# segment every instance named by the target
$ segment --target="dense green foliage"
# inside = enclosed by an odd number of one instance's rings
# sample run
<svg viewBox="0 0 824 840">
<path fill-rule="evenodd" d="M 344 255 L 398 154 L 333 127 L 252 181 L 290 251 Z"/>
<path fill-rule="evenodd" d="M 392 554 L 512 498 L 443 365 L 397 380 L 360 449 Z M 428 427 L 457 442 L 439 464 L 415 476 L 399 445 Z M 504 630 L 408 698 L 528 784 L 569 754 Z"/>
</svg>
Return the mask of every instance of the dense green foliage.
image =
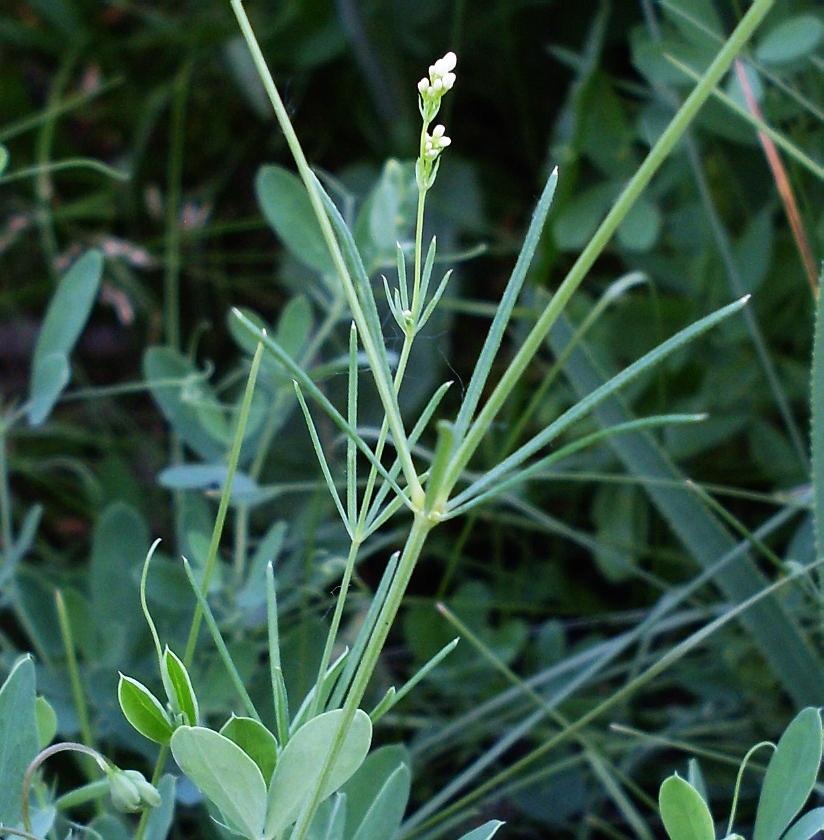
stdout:
<svg viewBox="0 0 824 840">
<path fill-rule="evenodd" d="M 324 810 L 329 838 L 653 836 L 663 833 L 657 789 L 695 754 L 701 773 L 668 785 L 705 826 L 727 812 L 739 760 L 757 740 L 775 740 L 799 709 L 822 704 L 821 610 L 822 376 L 811 387 L 817 259 L 824 252 L 824 17 L 814 0 L 778 1 L 594 263 L 462 473 L 452 500 L 467 510 L 432 532 L 363 704 L 367 712 L 385 701 L 458 635 L 463 640 L 406 697 L 374 717 L 373 752 L 335 779 L 350 804 L 348 821 Z M 349 548 L 355 499 L 344 481 L 359 456 L 327 415 L 301 401 L 325 396 L 345 414 L 354 381 L 359 383 L 357 418 L 347 417 L 371 447 L 380 438 L 383 404 L 352 342 L 349 309 L 302 184 L 227 1 L 30 0 L 0 11 L 0 724 L 21 709 L 14 742 L 0 747 L 0 825 L 20 820 L 19 787 L 27 759 L 55 738 L 92 747 L 150 777 L 162 743 L 204 793 L 211 783 L 191 757 L 208 740 L 244 770 L 237 788 L 260 787 L 258 768 L 275 766 L 274 747 L 250 760 L 233 747 L 272 710 L 266 564 L 273 563 L 283 684 L 299 721 L 328 722 L 311 697 L 344 692 L 333 687 L 348 665 L 323 651 Z M 419 115 L 414 84 L 436 58 L 454 49 L 459 82 L 438 117 L 453 138 L 428 199 L 424 250 L 437 234 L 430 295 L 453 272 L 409 359 L 399 407 L 409 431 L 441 382 L 453 380 L 435 415 L 454 419 L 553 166 L 560 171 L 550 211 L 486 388 L 484 404 L 553 294 L 745 11 L 727 0 L 670 0 L 664 3 L 248 1 L 249 14 L 308 158 L 349 228 L 378 303 L 390 367 L 403 357 L 405 302 L 382 291 L 398 286 L 397 246 L 415 238 Z M 355 647 L 387 561 L 405 543 L 409 517 L 387 517 L 384 529 L 363 544 L 342 619 L 341 640 Z M 115 840 L 134 836 L 136 821 L 100 809 L 99 766 L 85 757 L 44 771 L 60 795 L 84 785 L 88 796 L 57 802 L 61 811 Z M 143 838 L 226 837 L 186 781 L 157 776 L 165 804 L 142 824 Z M 530 481 L 497 486 L 512 475 L 495 467 L 622 370 L 629 383 L 529 455 Z M 263 325 L 303 372 L 297 396 L 293 377 L 271 354 L 261 356 L 236 459 L 229 457 Z M 741 296 L 748 304 L 688 343 L 674 345 L 655 367 L 628 367 L 653 348 Z M 766 763 L 751 762 L 741 780 L 735 830 L 749 836 Z M 255 828 L 287 818 L 267 812 L 265 787 L 252 816 L 231 798 L 212 817 L 231 812 Z M 208 592 L 207 624 L 190 632 L 197 600 L 179 557 Z M 154 537 L 161 538 L 144 587 L 157 636 L 141 611 L 141 567 Z M 639 417 L 707 412 L 702 422 L 632 425 Z M 415 457 L 437 462 L 435 424 L 415 441 Z M 785 169 L 769 165 L 758 129 L 767 126 Z M 800 214 L 795 231 L 782 200 L 782 173 Z M 228 511 L 218 511 L 227 469 L 237 469 Z M 286 741 L 277 699 L 265 726 Z M 181 709 L 164 710 L 152 697 L 184 697 Z M 591 435 L 590 446 L 538 461 Z"/>
</svg>

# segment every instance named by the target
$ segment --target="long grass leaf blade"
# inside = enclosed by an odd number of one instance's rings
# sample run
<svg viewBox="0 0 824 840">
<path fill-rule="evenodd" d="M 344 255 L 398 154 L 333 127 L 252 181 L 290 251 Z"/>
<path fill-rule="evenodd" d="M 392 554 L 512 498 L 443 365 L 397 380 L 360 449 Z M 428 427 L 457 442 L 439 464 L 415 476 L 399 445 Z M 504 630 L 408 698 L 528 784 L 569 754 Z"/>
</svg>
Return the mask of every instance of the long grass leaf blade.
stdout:
<svg viewBox="0 0 824 840">
<path fill-rule="evenodd" d="M 610 445 L 629 471 L 639 478 L 651 500 L 679 540 L 699 564 L 705 569 L 735 547 L 735 541 L 688 487 L 680 490 L 674 483 L 685 483 L 686 479 L 655 441 L 643 433 L 630 433 L 610 439 Z M 806 642 L 796 624 L 774 598 L 767 598 L 753 605 L 740 619 L 789 695 L 800 708 L 817 703 L 820 698 L 820 678 L 822 663 Z M 717 574 L 717 584 L 728 600 L 735 604 L 745 601 L 764 589 L 767 582 L 749 555 L 743 555 L 735 565 L 726 567 Z M 584 398 L 603 386 L 604 377 L 583 345 L 579 345 L 567 361 L 566 372 L 576 391 Z M 624 404 L 612 395 L 593 412 L 600 425 L 607 427 L 633 419 Z M 565 318 L 560 317 L 548 338 L 555 353 L 562 353 L 573 334 L 572 327 Z"/>
<path fill-rule="evenodd" d="M 458 441 L 462 439 L 472 420 L 514 308 L 524 283 L 529 266 L 538 244 L 545 221 L 549 211 L 558 181 L 557 167 L 549 177 L 536 207 L 522 248 L 501 300 L 486 338 L 479 358 L 476 364 L 455 423 L 455 436 Z"/>
<path fill-rule="evenodd" d="M 505 459 L 495 468 L 494 473 L 499 476 L 513 470 L 549 443 L 565 430 L 590 413 L 599 405 L 631 381 L 661 362 L 665 357 L 719 323 L 742 308 L 748 300 L 749 295 L 724 307 L 692 324 L 658 346 L 606 382 L 602 382 L 597 388 L 582 396 L 580 400 L 541 432 Z"/>
</svg>

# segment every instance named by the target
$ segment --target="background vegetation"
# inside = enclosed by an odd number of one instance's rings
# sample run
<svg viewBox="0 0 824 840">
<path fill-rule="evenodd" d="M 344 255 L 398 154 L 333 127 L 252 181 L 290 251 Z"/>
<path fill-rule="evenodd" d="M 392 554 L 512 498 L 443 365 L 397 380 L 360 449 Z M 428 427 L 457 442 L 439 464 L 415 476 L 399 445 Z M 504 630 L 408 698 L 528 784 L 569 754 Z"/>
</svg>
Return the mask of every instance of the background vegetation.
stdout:
<svg viewBox="0 0 824 840">
<path fill-rule="evenodd" d="M 650 836 L 657 830 L 654 796 L 663 777 L 698 753 L 712 797 L 728 797 L 737 761 L 754 741 L 777 735 L 800 706 L 822 703 L 821 590 L 817 575 L 760 603 L 554 749 L 542 749 L 558 731 L 616 693 L 686 637 L 788 571 L 815 559 L 808 440 L 814 296 L 824 237 L 824 19 L 814 0 L 777 1 L 740 65 L 764 121 L 775 130 L 783 169 L 769 164 L 746 95 L 733 73 L 650 186 L 588 277 L 568 314 L 576 324 L 599 312 L 582 345 L 565 354 L 572 322 L 559 324 L 472 468 L 480 471 L 541 429 L 577 398 L 687 324 L 748 292 L 754 296 L 746 311 L 676 354 L 586 421 L 578 433 L 662 411 L 708 412 L 705 423 L 628 436 L 581 453 L 434 534 L 383 662 L 376 698 L 458 634 L 461 645 L 378 727 L 378 741 L 408 743 L 415 781 L 405 835 L 444 836 L 491 816 L 508 820 L 507 837 Z M 1 661 L 6 672 L 22 650 L 36 655 L 38 688 L 55 708 L 60 738 L 90 740 L 129 765 L 150 767 L 155 750 L 128 727 L 116 703 L 117 669 L 156 683 L 153 652 L 136 596 L 140 564 L 154 536 L 164 540 L 148 593 L 163 637 L 184 643 L 194 600 L 176 557 L 204 560 L 221 476 L 182 465 L 214 465 L 228 449 L 232 413 L 248 367 L 248 347 L 226 326 L 229 307 L 246 306 L 275 327 L 330 396 L 344 394 L 347 323 L 305 252 L 273 220 L 262 166 L 290 162 L 226 1 L 20 0 L 0 10 L 0 138 L 11 158 L 0 182 L 0 378 L 4 412 Z M 510 340 L 517 342 L 743 11 L 735 1 L 679 0 L 660 4 L 608 2 L 249 0 L 248 9 L 310 160 L 369 249 L 375 276 L 392 271 L 395 243 L 414 223 L 414 160 L 419 128 L 414 86 L 428 64 L 451 48 L 459 55 L 459 83 L 441 116 L 453 141 L 430 200 L 429 225 L 455 272 L 440 316 L 430 324 L 411 366 L 405 408 L 416 417 L 424 395 L 443 380 L 466 381 L 547 174 L 557 164 L 560 184 Z M 295 401 L 282 397 L 283 375 L 269 371 L 270 442 L 245 462 L 253 495 L 233 509 L 220 577 L 210 593 L 243 676 L 258 691 L 266 631 L 252 568 L 277 557 L 286 680 L 301 697 L 313 679 L 345 544 Z M 45 424 L 19 415 L 39 326 L 57 281 L 76 257 L 92 247 L 106 255 L 103 284 L 72 361 L 72 385 Z M 193 671 L 203 713 L 226 717 L 234 696 L 206 639 Z M 368 552 L 357 573 L 363 604 L 403 532 L 389 530 Z M 219 836 L 184 784 L 173 837 Z M 333 428 L 318 428 L 332 462 L 346 458 Z M 347 619 L 353 635 L 364 611 L 356 596 Z M 82 687 L 72 686 L 69 649 L 78 656 Z M 66 766 L 61 785 L 84 778 L 80 765 Z M 757 784 L 745 776 L 742 820 Z M 128 836 L 122 825 L 106 821 L 104 837 Z"/>
</svg>

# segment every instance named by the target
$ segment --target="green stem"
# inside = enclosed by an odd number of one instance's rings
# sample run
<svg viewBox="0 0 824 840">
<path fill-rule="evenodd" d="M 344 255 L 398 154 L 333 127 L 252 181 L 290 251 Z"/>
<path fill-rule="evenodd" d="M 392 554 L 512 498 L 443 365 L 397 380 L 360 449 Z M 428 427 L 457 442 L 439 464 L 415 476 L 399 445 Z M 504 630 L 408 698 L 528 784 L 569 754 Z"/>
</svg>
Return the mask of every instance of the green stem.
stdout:
<svg viewBox="0 0 824 840">
<path fill-rule="evenodd" d="M 311 795 L 292 832 L 289 840 L 306 840 L 308 830 L 321 799 L 320 795 L 341 749 L 382 651 L 429 533 L 436 522 L 419 512 L 414 519 L 392 585 L 381 610 L 371 637 L 362 657 L 343 706 L 343 713 L 340 726 L 327 754 Z"/>
<path fill-rule="evenodd" d="M 94 750 L 93 741 L 93 735 L 83 689 L 70 622 L 62 592 L 59 588 L 55 593 L 55 600 L 60 629 L 66 654 L 67 666 L 82 741 L 89 749 Z M 87 776 L 91 779 L 90 767 L 86 765 L 85 770 Z"/>
<path fill-rule="evenodd" d="M 635 202 L 672 151 L 756 28 L 773 5 L 774 0 L 755 0 L 701 79 L 673 118 L 576 261 L 511 362 L 458 448 L 448 469 L 443 491 L 448 496 L 511 392 L 537 352 L 557 319 Z"/>
<path fill-rule="evenodd" d="M 359 331 L 364 350 L 369 360 L 372 373 L 395 443 L 406 481 L 414 497 L 421 498 L 423 493 L 407 442 L 396 394 L 393 389 L 390 374 L 377 347 L 378 336 L 372 334 L 337 240 L 317 189 L 314 177 L 268 67 L 242 4 L 241 0 L 229 0 L 259 75 L 275 112 L 276 117 L 295 161 L 299 173 L 304 184 L 340 281 L 343 285 L 352 314 Z"/>
<path fill-rule="evenodd" d="M 96 750 L 84 744 L 73 742 L 62 742 L 48 747 L 41 751 L 28 766 L 24 775 L 21 787 L 21 820 L 26 831 L 31 832 L 31 825 L 29 803 L 30 790 L 37 770 L 48 758 L 60 752 L 69 751 L 78 752 L 92 757 L 103 772 L 107 772 L 110 763 Z"/>
<path fill-rule="evenodd" d="M 256 381 L 264 348 L 262 340 L 258 345 L 253 358 L 234 437 L 232 449 L 228 461 L 226 478 L 219 504 L 201 584 L 201 592 L 205 598 L 209 590 L 209 585 L 217 563 L 217 555 L 231 496 L 231 491 L 250 410 Z M 188 668 L 191 664 L 203 614 L 202 606 L 199 602 L 196 606 L 183 659 L 184 665 Z"/>
<path fill-rule="evenodd" d="M 261 473 L 273 439 L 282 422 L 281 407 L 282 403 L 293 398 L 293 394 L 287 389 L 278 390 L 258 446 L 258 450 L 249 471 L 250 477 L 255 480 L 259 479 Z M 342 315 L 344 309 L 345 297 L 338 295 L 334 299 L 323 321 L 311 340 L 300 360 L 296 360 L 301 367 L 310 363 Z"/>
</svg>

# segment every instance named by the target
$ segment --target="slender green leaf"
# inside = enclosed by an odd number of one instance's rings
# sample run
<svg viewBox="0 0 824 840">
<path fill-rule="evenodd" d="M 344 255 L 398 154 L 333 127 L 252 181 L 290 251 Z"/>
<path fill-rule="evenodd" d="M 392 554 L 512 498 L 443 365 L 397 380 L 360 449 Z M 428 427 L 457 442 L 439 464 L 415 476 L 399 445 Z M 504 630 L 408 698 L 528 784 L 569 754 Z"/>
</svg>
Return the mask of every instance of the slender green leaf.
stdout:
<svg viewBox="0 0 824 840">
<path fill-rule="evenodd" d="M 161 664 L 162 677 L 172 706 L 180 711 L 183 716 L 183 721 L 186 725 L 195 726 L 199 723 L 199 709 L 198 704 L 188 671 L 178 656 L 167 646 L 165 649 Z"/>
<path fill-rule="evenodd" d="M 558 181 L 557 169 L 550 174 L 534 212 L 522 247 L 486 338 L 462 402 L 460 410 L 455 422 L 455 438 L 460 441 L 468 429 L 484 389 L 485 385 L 525 279 L 540 238 L 547 215 L 549 211 Z"/>
<path fill-rule="evenodd" d="M 753 840 L 778 840 L 808 799 L 816 780 L 822 756 L 822 724 L 818 708 L 809 707 L 802 710 L 788 726 L 780 739 L 767 767 L 757 808 Z"/>
</svg>

